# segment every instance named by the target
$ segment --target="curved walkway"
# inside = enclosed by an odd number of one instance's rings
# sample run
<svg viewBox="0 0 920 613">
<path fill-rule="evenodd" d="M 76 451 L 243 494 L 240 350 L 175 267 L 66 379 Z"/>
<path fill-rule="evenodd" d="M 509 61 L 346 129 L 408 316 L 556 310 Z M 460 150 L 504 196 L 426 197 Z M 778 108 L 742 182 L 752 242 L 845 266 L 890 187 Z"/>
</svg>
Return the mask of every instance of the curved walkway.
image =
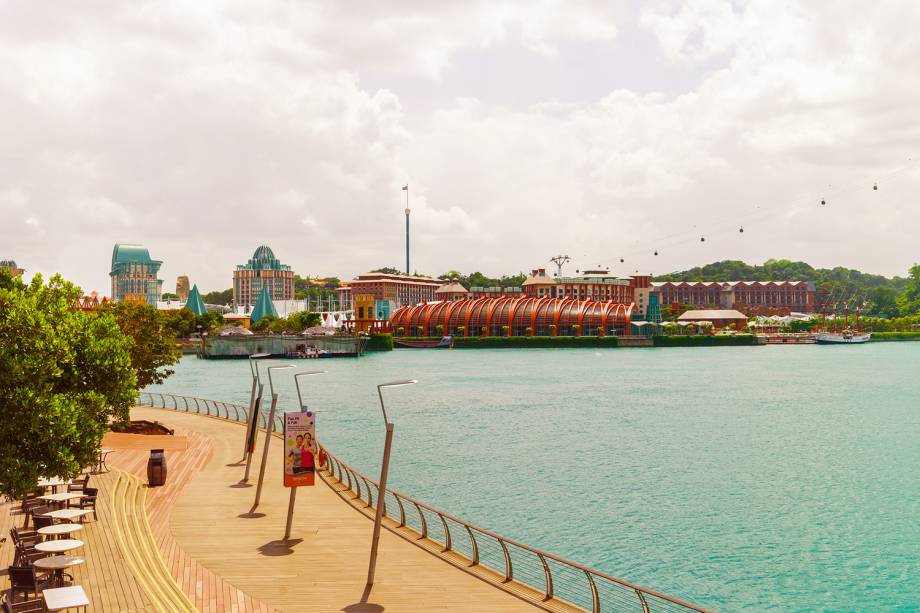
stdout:
<svg viewBox="0 0 920 613">
<path fill-rule="evenodd" d="M 273 438 L 260 506 L 255 514 L 249 513 L 254 497 L 254 487 L 240 487 L 243 427 L 235 422 L 146 408 L 134 408 L 132 418 L 157 420 L 189 435 L 189 453 L 195 453 L 204 440 L 210 445 L 209 458 L 198 465 L 199 471 L 180 479 L 188 483 L 174 497 L 168 522 L 176 548 L 186 557 L 255 600 L 286 611 L 343 611 L 347 613 L 393 611 L 534 611 L 536 607 L 507 591 L 498 588 L 385 529 L 381 536 L 376 582 L 369 594 L 364 592 L 372 524 L 356 507 L 344 503 L 337 491 L 320 479 L 314 488 L 299 488 L 291 540 L 283 541 L 289 490 L 281 485 L 281 442 Z M 260 435 L 250 483 L 255 483 L 264 435 Z M 167 451 L 169 482 L 181 477 L 173 474 L 174 455 Z M 183 569 L 169 566 L 173 576 L 183 577 Z"/>
</svg>

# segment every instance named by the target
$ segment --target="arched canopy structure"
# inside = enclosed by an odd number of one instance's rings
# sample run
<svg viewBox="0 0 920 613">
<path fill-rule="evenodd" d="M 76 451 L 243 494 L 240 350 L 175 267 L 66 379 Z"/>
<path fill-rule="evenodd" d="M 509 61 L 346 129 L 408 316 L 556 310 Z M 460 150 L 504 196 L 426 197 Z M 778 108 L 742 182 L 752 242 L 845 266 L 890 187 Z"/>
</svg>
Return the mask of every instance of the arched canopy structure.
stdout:
<svg viewBox="0 0 920 613">
<path fill-rule="evenodd" d="M 522 296 L 435 302 L 401 307 L 391 317 L 391 327 L 398 335 L 415 336 L 455 335 L 460 336 L 565 336 L 600 335 L 607 336 L 628 334 L 634 304 L 624 304 L 611 302 L 574 300 L 569 298 L 530 297 Z"/>
</svg>

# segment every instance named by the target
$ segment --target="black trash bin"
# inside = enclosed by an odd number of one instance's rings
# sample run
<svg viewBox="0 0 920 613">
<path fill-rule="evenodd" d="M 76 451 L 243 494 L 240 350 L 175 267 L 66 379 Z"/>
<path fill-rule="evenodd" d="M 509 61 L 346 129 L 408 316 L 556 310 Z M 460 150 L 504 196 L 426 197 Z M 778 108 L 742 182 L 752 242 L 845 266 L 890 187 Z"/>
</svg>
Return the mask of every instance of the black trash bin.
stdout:
<svg viewBox="0 0 920 613">
<path fill-rule="evenodd" d="M 152 449 L 150 453 L 147 466 L 148 486 L 152 487 L 164 485 L 166 480 L 167 472 L 166 458 L 163 449 Z"/>
</svg>

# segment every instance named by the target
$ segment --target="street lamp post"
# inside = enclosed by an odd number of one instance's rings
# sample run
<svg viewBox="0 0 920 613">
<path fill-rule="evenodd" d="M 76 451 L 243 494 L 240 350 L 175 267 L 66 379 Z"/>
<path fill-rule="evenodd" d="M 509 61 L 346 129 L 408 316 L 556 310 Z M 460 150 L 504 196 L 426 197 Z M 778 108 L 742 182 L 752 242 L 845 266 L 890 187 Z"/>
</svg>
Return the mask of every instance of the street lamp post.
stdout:
<svg viewBox="0 0 920 613">
<path fill-rule="evenodd" d="M 250 512 L 253 512 L 259 505 L 267 460 L 270 441 L 273 428 L 273 421 L 276 410 L 278 394 L 274 391 L 272 377 L 272 370 L 281 369 L 293 368 L 292 364 L 271 366 L 267 368 L 270 386 L 271 398 L 271 404 L 270 411 L 266 426 L 266 432 L 262 455 L 259 477 L 253 506 Z"/>
<path fill-rule="evenodd" d="M 284 540 L 288 540 L 290 537 L 297 487 L 291 487 Z M 299 377 L 319 375 L 327 373 L 325 371 L 307 371 L 294 374 L 294 379 L 298 397 L 300 411 L 303 412 L 308 408 L 303 403 L 299 381 Z"/>
<path fill-rule="evenodd" d="M 406 206 L 405 210 L 406 224 L 406 275 L 410 275 L 410 260 L 409 256 L 410 244 L 409 238 L 410 234 L 410 219 L 409 196 L 409 187 L 407 183 L 402 189 L 406 192 Z"/>
<path fill-rule="evenodd" d="M 367 586 L 372 586 L 374 582 L 376 564 L 380 531 L 385 505 L 385 495 L 388 470 L 394 427 L 393 423 L 388 420 L 382 393 L 382 388 L 405 386 L 417 383 L 416 379 L 408 379 L 385 383 L 377 386 L 379 399 L 386 430 L 385 442 L 381 468 L 374 528 L 373 532 L 367 582 Z"/>
<path fill-rule="evenodd" d="M 244 458 L 246 461 L 244 476 L 241 483 L 248 482 L 252 457 L 254 448 L 254 444 L 250 446 L 250 436 L 254 443 L 255 432 L 257 425 L 258 414 L 260 410 L 264 387 L 261 383 L 257 360 L 270 357 L 269 353 L 257 353 L 249 356 L 249 364 L 252 377 L 251 397 L 246 431 L 244 435 Z"/>
</svg>

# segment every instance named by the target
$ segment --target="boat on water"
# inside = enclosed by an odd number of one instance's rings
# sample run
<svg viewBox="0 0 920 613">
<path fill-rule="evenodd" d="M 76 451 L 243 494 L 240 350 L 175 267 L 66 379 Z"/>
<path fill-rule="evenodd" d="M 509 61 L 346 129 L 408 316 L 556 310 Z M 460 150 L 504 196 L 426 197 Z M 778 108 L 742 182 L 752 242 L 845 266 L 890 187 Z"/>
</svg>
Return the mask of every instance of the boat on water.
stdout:
<svg viewBox="0 0 920 613">
<path fill-rule="evenodd" d="M 395 342 L 396 346 L 407 348 L 451 348 L 453 345 L 453 340 L 452 336 L 445 336 L 438 340 L 404 340 L 396 339 Z"/>
<path fill-rule="evenodd" d="M 868 342 L 871 338 L 871 333 L 866 333 L 858 331 L 848 330 L 844 330 L 840 332 L 819 332 L 816 336 L 816 343 L 821 344 L 860 344 Z"/>
</svg>

